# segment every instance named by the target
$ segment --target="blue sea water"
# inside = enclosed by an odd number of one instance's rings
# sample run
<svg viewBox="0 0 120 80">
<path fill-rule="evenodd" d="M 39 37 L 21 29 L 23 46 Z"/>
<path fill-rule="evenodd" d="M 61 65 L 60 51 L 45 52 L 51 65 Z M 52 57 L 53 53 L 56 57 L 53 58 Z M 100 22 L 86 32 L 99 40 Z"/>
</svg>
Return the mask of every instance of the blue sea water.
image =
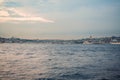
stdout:
<svg viewBox="0 0 120 80">
<path fill-rule="evenodd" d="M 0 44 L 0 80 L 120 80 L 120 45 L 116 45 L 106 44 L 102 45 L 102 44 L 97 45 L 93 45 L 73 44 L 49 44 L 43 43 L 45 44 L 39 43 L 40 44 L 30 43 L 25 43 L 21 44 L 17 43 L 3 43 L 5 44 Z"/>
</svg>

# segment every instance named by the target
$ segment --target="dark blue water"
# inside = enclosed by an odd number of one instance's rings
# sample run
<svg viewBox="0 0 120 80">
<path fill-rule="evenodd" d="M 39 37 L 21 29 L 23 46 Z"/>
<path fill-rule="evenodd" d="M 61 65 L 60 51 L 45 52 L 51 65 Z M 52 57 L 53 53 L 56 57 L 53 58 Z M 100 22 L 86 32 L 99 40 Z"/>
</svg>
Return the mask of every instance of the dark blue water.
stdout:
<svg viewBox="0 0 120 80">
<path fill-rule="evenodd" d="M 29 43 L 20 44 L 12 43 L 14 44 L 6 43 L 4 44 L 0 44 L 0 80 L 120 80 L 120 45 L 109 45 L 111 44 L 103 45 L 91 45 L 73 44 L 33 44 L 35 43 L 27 44 Z"/>
</svg>

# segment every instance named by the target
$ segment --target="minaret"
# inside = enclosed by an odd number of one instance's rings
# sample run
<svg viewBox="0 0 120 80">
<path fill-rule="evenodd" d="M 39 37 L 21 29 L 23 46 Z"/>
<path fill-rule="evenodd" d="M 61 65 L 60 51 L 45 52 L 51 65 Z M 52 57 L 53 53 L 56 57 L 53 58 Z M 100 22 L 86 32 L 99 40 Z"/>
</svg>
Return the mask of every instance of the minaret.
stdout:
<svg viewBox="0 0 120 80">
<path fill-rule="evenodd" d="M 90 39 L 92 39 L 92 36 L 90 36 Z"/>
</svg>

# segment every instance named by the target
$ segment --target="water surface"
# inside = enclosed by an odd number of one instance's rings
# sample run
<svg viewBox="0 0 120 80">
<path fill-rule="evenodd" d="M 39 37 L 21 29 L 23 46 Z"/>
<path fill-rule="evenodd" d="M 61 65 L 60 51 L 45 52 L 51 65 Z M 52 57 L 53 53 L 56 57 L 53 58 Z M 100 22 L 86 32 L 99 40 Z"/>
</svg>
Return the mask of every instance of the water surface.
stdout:
<svg viewBox="0 0 120 80">
<path fill-rule="evenodd" d="M 111 44 L 105 45 L 92 45 L 72 44 L 45 44 L 25 43 L 21 44 L 15 43 L 3 43 L 5 44 L 0 44 L 0 80 L 120 80 L 120 45 L 109 45 Z"/>
</svg>

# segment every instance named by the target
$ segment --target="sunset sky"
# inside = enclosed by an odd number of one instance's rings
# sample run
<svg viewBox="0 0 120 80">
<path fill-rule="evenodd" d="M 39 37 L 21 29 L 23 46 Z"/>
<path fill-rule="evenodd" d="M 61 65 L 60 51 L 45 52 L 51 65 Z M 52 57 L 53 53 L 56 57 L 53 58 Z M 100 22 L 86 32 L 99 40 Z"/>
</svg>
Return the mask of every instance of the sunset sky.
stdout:
<svg viewBox="0 0 120 80">
<path fill-rule="evenodd" d="M 120 34 L 120 0 L 0 0 L 0 37 L 12 37 L 12 36 L 20 38 L 42 39 L 74 39 L 92 35 L 95 36 L 111 36 L 115 35 L 119 36 Z"/>
</svg>

